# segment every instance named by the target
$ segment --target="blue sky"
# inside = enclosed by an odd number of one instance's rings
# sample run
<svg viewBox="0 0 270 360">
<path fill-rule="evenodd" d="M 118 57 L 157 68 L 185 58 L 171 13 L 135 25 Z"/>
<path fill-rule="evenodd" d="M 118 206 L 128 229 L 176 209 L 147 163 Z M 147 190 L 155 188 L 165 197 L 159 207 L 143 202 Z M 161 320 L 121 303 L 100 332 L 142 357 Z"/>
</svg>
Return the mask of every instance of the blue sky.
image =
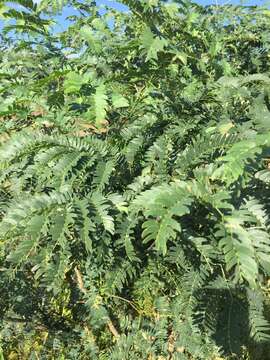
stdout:
<svg viewBox="0 0 270 360">
<path fill-rule="evenodd" d="M 119 3 L 119 2 L 111 0 L 99 0 L 97 1 L 98 5 L 109 5 L 114 7 L 117 9 L 122 10 L 126 8 L 126 7 Z M 246 5 L 257 5 L 262 4 L 265 2 L 261 0 L 248 0 L 242 2 Z M 196 2 L 203 5 L 208 5 L 216 2 L 214 1 L 216 0 L 193 0 Z M 227 2 L 233 4 L 238 4 L 241 2 L 238 0 L 232 0 L 228 1 L 224 0 L 217 0 L 217 2 L 221 4 Z"/>
<path fill-rule="evenodd" d="M 109 0 L 100 0 L 96 2 L 100 5 L 109 5 L 113 6 L 117 9 L 121 9 L 120 10 L 125 8 L 121 3 L 120 5 L 117 1 Z M 247 3 L 251 5 L 262 4 L 263 2 L 264 1 L 256 0 L 251 0 L 247 1 L 244 1 L 244 4 L 248 4 Z M 211 4 L 215 2 L 215 0 L 199 0 L 195 2 L 198 2 L 199 4 L 206 5 Z M 232 1 L 227 1 L 233 4 L 236 4 L 241 2 L 238 0 L 230 0 Z M 226 1 L 218 0 L 218 3 L 222 3 L 221 4 Z"/>
<path fill-rule="evenodd" d="M 64 11 L 62 15 L 56 17 L 57 24 L 56 28 L 58 32 L 66 28 L 68 23 L 66 20 L 66 17 L 72 15 L 76 13 L 72 8 L 68 7 L 64 10 Z M 110 6 L 122 11 L 126 11 L 127 7 L 120 3 L 116 1 L 112 0 L 97 0 L 97 4 L 102 6 Z M 226 3 L 235 4 L 240 4 L 241 0 L 195 0 L 193 0 L 202 5 L 207 5 L 215 3 L 222 4 Z M 242 2 L 245 5 L 261 5 L 265 3 L 265 1 L 263 0 L 242 0 Z M 3 25 L 1 19 L 0 21 L 0 32 Z"/>
<path fill-rule="evenodd" d="M 116 1 L 112 0 L 97 0 L 97 5 L 109 6 L 113 7 L 118 10 L 125 11 L 127 10 L 127 7 L 120 3 Z M 74 12 L 71 8 L 67 8 L 62 15 L 57 17 L 58 26 L 57 27 L 60 31 L 60 29 L 64 29 L 66 27 L 67 23 L 65 19 L 67 16 L 75 14 L 74 13 Z M 241 0 L 193 0 L 196 2 L 202 5 L 207 5 L 215 3 L 222 4 L 226 3 L 235 4 L 240 4 Z M 261 5 L 265 3 L 265 1 L 263 0 L 244 0 L 242 3 L 245 5 Z"/>
</svg>

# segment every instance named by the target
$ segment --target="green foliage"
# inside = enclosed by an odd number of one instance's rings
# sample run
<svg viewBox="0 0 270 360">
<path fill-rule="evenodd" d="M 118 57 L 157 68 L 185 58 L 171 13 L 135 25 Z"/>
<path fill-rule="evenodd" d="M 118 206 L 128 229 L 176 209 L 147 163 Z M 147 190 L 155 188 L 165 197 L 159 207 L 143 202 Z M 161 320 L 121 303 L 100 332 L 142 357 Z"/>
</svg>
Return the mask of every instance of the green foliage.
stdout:
<svg viewBox="0 0 270 360">
<path fill-rule="evenodd" d="M 17 0 L 15 9 L 8 3 L 1 5 L 0 13 L 6 22 L 1 38 L 0 113 L 0 359 L 114 359 L 118 360 L 205 359 L 268 359 L 270 350 L 270 303 L 269 286 L 270 264 L 269 210 L 270 182 L 269 158 L 270 140 L 269 113 L 270 70 L 269 65 L 269 10 L 263 7 L 227 6 L 202 7 L 188 1 L 122 0 L 131 10 L 123 13 L 106 6 L 106 11 L 100 12 L 95 2 L 43 0 L 37 3 Z M 71 18 L 67 31 L 55 32 L 54 17 L 66 6 L 74 6 L 78 12 Z"/>
</svg>

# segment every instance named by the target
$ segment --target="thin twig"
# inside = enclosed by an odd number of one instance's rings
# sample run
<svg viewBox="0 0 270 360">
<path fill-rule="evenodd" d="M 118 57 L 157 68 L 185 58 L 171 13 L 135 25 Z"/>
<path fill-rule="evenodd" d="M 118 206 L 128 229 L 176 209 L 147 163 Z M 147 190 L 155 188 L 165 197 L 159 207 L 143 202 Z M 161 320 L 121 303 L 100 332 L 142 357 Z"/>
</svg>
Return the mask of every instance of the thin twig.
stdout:
<svg viewBox="0 0 270 360">
<path fill-rule="evenodd" d="M 87 290 L 84 286 L 84 285 L 83 281 L 82 276 L 78 268 L 76 267 L 74 268 L 77 280 L 77 283 L 80 290 L 85 294 L 87 294 Z"/>
<path fill-rule="evenodd" d="M 135 306 L 133 302 L 120 296 L 115 295 L 111 294 L 108 294 L 108 297 L 112 297 L 123 301 L 127 303 L 135 310 L 140 314 L 140 310 Z"/>
</svg>

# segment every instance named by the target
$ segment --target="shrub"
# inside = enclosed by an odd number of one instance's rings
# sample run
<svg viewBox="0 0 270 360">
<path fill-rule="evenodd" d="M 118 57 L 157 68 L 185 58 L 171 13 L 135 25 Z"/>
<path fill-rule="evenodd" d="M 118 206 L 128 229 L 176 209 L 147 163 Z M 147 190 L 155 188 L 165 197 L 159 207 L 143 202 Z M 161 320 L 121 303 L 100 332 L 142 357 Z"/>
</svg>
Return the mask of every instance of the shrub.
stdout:
<svg viewBox="0 0 270 360">
<path fill-rule="evenodd" d="M 3 357 L 9 359 L 168 359 L 268 359 L 270 338 L 268 280 L 270 269 L 269 209 L 270 89 L 269 64 L 270 33 L 269 12 L 265 7 L 225 6 L 202 7 L 188 1 L 130 0 L 121 1 L 131 10 L 123 13 L 109 7 L 102 16 L 95 3 L 42 1 L 38 4 L 28 1 L 16 1 L 21 6 L 0 10 L 7 21 L 2 37 L 0 92 L 1 137 L 0 160 L 1 197 L 0 248 L 1 277 L 0 338 Z M 58 33 L 53 29 L 53 19 L 67 3 L 79 9 L 66 30 Z"/>
</svg>

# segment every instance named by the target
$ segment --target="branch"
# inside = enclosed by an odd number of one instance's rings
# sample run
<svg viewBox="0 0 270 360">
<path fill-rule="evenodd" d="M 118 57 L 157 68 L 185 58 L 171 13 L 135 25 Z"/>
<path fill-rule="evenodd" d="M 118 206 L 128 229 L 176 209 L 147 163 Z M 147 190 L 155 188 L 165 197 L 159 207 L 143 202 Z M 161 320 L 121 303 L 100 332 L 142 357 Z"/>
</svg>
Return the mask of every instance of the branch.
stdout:
<svg viewBox="0 0 270 360">
<path fill-rule="evenodd" d="M 114 337 L 118 339 L 120 336 L 117 330 L 110 319 L 109 319 L 107 323 L 107 325 L 110 331 Z"/>
<path fill-rule="evenodd" d="M 84 295 L 87 295 L 87 290 L 84 285 L 82 275 L 80 271 L 77 267 L 74 268 L 75 272 L 78 286 L 81 291 Z M 120 335 L 114 325 L 111 319 L 109 317 L 109 319 L 107 322 L 107 326 L 112 335 L 117 339 L 121 336 Z"/>
</svg>

